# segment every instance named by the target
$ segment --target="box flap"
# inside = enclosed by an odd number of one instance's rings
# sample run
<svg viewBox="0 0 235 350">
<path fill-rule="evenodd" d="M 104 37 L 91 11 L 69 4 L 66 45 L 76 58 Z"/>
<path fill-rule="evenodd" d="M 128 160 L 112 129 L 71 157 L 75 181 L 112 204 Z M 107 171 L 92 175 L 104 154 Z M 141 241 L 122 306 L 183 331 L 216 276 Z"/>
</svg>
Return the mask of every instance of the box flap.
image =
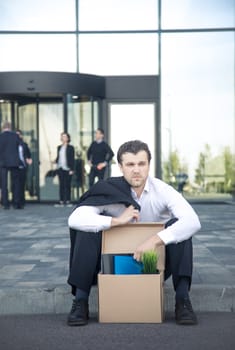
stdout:
<svg viewBox="0 0 235 350">
<path fill-rule="evenodd" d="M 135 249 L 142 243 L 147 239 L 163 229 L 165 224 L 159 223 L 148 223 L 138 223 L 128 224 L 121 226 L 114 227 L 108 230 L 102 232 L 102 254 L 130 254 L 134 253 Z M 158 268 L 160 271 L 164 271 L 165 261 L 165 250 L 163 246 L 157 248 L 158 254 L 159 252 Z"/>
</svg>

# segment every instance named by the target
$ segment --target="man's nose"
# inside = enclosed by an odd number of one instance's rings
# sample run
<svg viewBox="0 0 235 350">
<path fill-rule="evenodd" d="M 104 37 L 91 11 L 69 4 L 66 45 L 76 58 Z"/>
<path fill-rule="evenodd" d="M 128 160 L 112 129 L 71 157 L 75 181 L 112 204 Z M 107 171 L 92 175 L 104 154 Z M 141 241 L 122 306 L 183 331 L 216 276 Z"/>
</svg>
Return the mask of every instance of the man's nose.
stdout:
<svg viewBox="0 0 235 350">
<path fill-rule="evenodd" d="M 133 171 L 135 172 L 139 172 L 139 167 L 140 166 L 136 165 L 133 167 Z"/>
</svg>

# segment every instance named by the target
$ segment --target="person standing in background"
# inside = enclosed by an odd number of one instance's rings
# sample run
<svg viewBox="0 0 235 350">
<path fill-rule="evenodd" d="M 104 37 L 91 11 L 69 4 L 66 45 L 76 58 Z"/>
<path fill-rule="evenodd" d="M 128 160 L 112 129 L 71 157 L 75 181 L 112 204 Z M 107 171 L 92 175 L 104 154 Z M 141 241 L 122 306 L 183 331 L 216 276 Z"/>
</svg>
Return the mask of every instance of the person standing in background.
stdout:
<svg viewBox="0 0 235 350">
<path fill-rule="evenodd" d="M 89 187 L 91 187 L 94 183 L 94 181 L 96 177 L 100 180 L 104 179 L 105 171 L 108 164 L 111 160 L 113 158 L 114 154 L 111 148 L 104 140 L 104 130 L 100 128 L 99 127 L 96 131 L 95 135 L 95 139 L 91 144 L 88 149 L 87 154 L 87 158 L 89 163 L 91 167 L 89 175 Z"/>
<path fill-rule="evenodd" d="M 20 197 L 19 206 L 22 210 L 23 209 L 25 205 L 25 187 L 27 175 L 27 171 L 28 165 L 31 165 L 32 163 L 31 153 L 27 143 L 23 141 L 23 136 L 22 131 L 18 129 L 16 132 L 19 136 L 21 140 L 21 144 L 19 146 L 19 153 L 20 163 L 19 170 L 20 168 L 19 175 L 19 195 Z M 13 187 L 14 186 L 14 182 L 12 182 Z"/>
<path fill-rule="evenodd" d="M 19 181 L 19 168 L 20 164 L 19 151 L 19 145 L 22 143 L 19 137 L 16 133 L 12 131 L 12 127 L 10 122 L 7 121 L 3 123 L 2 130 L 0 134 L 0 172 L 2 191 L 1 196 L 2 196 L 1 200 L 4 209 L 10 209 L 10 204 L 8 196 L 8 174 L 10 171 L 11 175 L 12 183 L 14 184 L 13 188 L 12 199 L 13 207 L 16 209 L 20 209 L 20 204 Z"/>
<path fill-rule="evenodd" d="M 74 170 L 75 155 L 74 148 L 70 143 L 70 135 L 65 132 L 61 132 L 61 140 L 62 144 L 57 147 L 57 156 L 56 160 L 58 172 L 59 180 L 59 198 L 60 196 L 59 206 L 65 206 L 63 205 L 71 206 L 70 199 L 71 201 L 71 181 Z"/>
</svg>

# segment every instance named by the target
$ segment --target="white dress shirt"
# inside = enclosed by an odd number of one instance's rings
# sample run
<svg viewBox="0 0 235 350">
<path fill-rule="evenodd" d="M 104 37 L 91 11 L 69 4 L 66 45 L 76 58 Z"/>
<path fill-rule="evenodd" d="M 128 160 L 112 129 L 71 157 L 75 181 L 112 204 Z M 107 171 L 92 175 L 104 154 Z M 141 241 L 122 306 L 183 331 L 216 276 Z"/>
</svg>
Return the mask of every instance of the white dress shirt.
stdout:
<svg viewBox="0 0 235 350">
<path fill-rule="evenodd" d="M 141 206 L 139 222 L 158 222 L 165 223 L 172 218 L 178 218 L 177 222 L 157 233 L 158 235 L 165 244 L 176 243 L 180 242 L 189 238 L 201 228 L 199 218 L 189 203 L 184 198 L 181 194 L 177 192 L 174 188 L 157 178 L 148 177 L 145 187 L 139 199 L 133 189 L 131 192 L 133 199 Z M 70 228 L 81 230 L 87 232 L 97 232 L 109 229 L 111 226 L 112 217 L 118 217 L 126 207 L 122 204 L 109 204 L 111 205 L 97 206 L 80 206 L 73 211 L 68 220 L 68 224 Z"/>
<path fill-rule="evenodd" d="M 69 170 L 69 169 L 67 165 L 66 151 L 67 147 L 66 145 L 62 145 L 60 148 L 59 155 L 58 164 L 58 168 L 62 168 L 64 170 Z"/>
</svg>

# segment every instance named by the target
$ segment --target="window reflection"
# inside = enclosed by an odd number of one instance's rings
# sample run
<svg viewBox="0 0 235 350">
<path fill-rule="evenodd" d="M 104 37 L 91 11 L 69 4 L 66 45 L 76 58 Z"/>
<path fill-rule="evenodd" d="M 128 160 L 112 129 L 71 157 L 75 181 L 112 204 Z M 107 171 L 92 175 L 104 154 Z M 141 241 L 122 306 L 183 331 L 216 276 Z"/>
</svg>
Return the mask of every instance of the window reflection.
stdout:
<svg viewBox="0 0 235 350">
<path fill-rule="evenodd" d="M 158 0 L 83 0 L 79 0 L 79 22 L 80 30 L 135 30 L 158 29 Z"/>
<path fill-rule="evenodd" d="M 79 55 L 80 69 L 81 73 L 88 73 L 103 75 L 149 75 L 158 73 L 158 38 L 157 34 L 96 34 L 92 35 L 80 35 L 79 43 L 80 45 L 80 57 Z"/>
<path fill-rule="evenodd" d="M 0 30 L 27 30 L 31 31 L 38 30 L 75 30 L 75 0 L 32 0 L 9 0 L 5 1 L 1 1 L 0 8 Z"/>
<path fill-rule="evenodd" d="M 234 0 L 199 0 L 195 1 L 189 0 L 163 0 L 162 3 L 162 28 L 166 29 L 167 28 L 177 29 L 182 28 L 213 28 L 235 27 L 235 4 Z"/>
<path fill-rule="evenodd" d="M 150 172 L 152 176 L 154 175 L 156 155 L 155 154 L 155 136 L 156 138 L 155 129 L 155 105 L 152 103 L 118 103 L 120 104 L 111 103 L 109 107 L 110 140 L 111 147 L 114 151 L 115 155 L 111 169 L 112 176 L 120 176 L 120 170 L 118 165 L 116 161 L 117 157 L 117 152 L 121 144 L 130 140 L 140 139 L 148 144 L 152 155 L 151 166 Z"/>
<path fill-rule="evenodd" d="M 179 172 L 187 172 L 191 183 L 187 191 L 214 192 L 225 192 L 231 177 L 227 180 L 225 154 L 234 154 L 234 130 L 235 126 L 234 115 L 234 37 L 232 33 L 201 33 L 199 34 L 176 34 L 164 35 L 162 39 L 162 113 L 163 165 L 165 178 L 174 183 L 176 180 L 175 175 Z"/>
<path fill-rule="evenodd" d="M 76 72 L 76 42 L 75 35 L 22 35 L 18 35 L 0 35 L 0 50 L 1 54 L 0 67 L 0 71 L 28 71 L 32 70 L 39 71 L 59 71 Z"/>
</svg>

